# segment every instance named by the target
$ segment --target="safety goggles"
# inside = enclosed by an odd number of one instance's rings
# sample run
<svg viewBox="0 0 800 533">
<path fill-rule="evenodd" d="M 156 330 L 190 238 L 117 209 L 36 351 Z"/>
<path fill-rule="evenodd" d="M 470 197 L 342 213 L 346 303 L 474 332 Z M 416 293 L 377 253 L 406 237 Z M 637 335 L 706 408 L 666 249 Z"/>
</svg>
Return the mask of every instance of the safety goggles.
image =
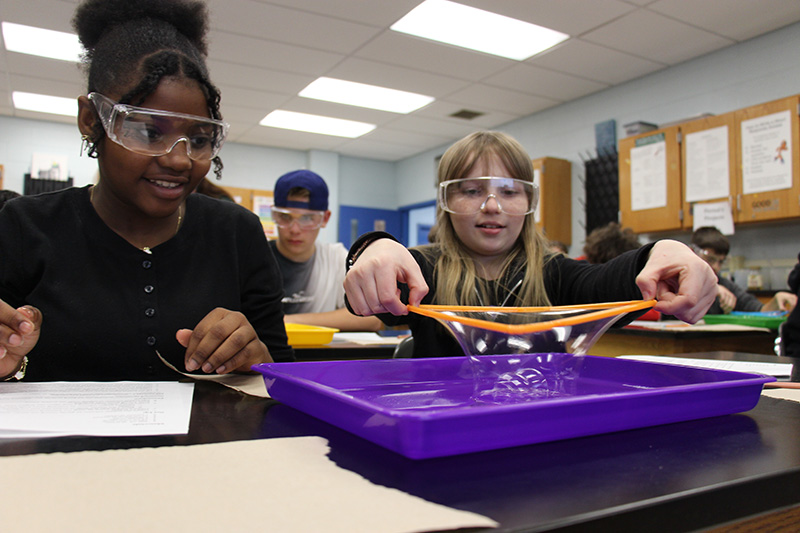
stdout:
<svg viewBox="0 0 800 533">
<path fill-rule="evenodd" d="M 142 108 L 118 103 L 97 92 L 92 92 L 87 96 L 94 104 L 109 139 L 129 150 L 136 153 L 149 156 L 162 156 L 171 152 L 179 142 L 185 142 L 188 157 L 196 161 L 212 160 L 218 153 L 222 146 L 230 126 L 223 121 L 186 114 Z"/>
<path fill-rule="evenodd" d="M 439 204 L 442 209 L 450 213 L 461 215 L 468 215 L 477 214 L 485 208 L 490 199 L 494 199 L 501 211 L 509 215 L 526 215 L 534 212 L 538 199 L 538 187 L 532 182 L 512 178 L 498 177 L 478 177 L 443 181 L 439 186 Z"/>
<path fill-rule="evenodd" d="M 325 211 L 311 211 L 299 212 L 299 211 L 271 206 L 271 216 L 276 225 L 282 228 L 288 229 L 296 222 L 300 230 L 305 231 L 313 230 L 321 227 L 324 221 Z"/>
<path fill-rule="evenodd" d="M 691 247 L 697 255 L 706 261 L 710 266 L 719 265 L 720 268 L 723 268 L 726 264 L 727 260 L 727 256 L 720 256 L 714 253 L 693 244 Z"/>
</svg>

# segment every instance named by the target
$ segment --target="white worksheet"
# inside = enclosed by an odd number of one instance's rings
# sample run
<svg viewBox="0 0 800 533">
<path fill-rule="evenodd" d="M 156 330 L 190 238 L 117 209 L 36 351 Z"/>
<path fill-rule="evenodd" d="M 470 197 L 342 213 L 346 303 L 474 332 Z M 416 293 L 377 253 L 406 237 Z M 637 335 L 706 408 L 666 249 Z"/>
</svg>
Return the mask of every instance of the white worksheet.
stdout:
<svg viewBox="0 0 800 533">
<path fill-rule="evenodd" d="M 194 383 L 164 382 L 22 382 L 0 383 L 0 438 L 14 438 L 69 435 L 130 436 L 176 434 L 188 433 Z"/>
</svg>

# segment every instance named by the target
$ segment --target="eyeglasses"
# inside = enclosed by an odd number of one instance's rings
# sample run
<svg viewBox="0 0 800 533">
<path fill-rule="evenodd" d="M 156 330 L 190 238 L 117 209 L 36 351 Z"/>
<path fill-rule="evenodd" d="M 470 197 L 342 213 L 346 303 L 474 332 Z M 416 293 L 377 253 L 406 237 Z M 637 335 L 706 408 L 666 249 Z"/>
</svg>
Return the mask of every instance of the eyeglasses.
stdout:
<svg viewBox="0 0 800 533">
<path fill-rule="evenodd" d="M 483 210 L 490 199 L 494 199 L 501 211 L 509 215 L 526 215 L 534 212 L 538 199 L 538 187 L 532 182 L 512 178 L 496 177 L 478 177 L 443 181 L 439 186 L 439 204 L 443 210 L 453 214 L 466 215 L 476 214 Z"/>
<path fill-rule="evenodd" d="M 142 108 L 118 103 L 99 93 L 93 92 L 87 96 L 94 104 L 109 139 L 133 152 L 149 156 L 162 156 L 171 152 L 179 142 L 185 141 L 188 158 L 197 161 L 212 160 L 218 153 L 222 146 L 230 126 L 223 121 L 186 114 Z"/>
<path fill-rule="evenodd" d="M 282 228 L 290 228 L 296 222 L 300 230 L 305 231 L 313 230 L 321 227 L 324 221 L 325 211 L 309 211 L 301 213 L 290 209 L 279 208 L 274 206 L 271 209 L 271 216 L 276 225 Z"/>
<path fill-rule="evenodd" d="M 720 268 L 724 267 L 727 261 L 727 256 L 721 256 L 717 255 L 712 252 L 708 251 L 707 249 L 703 249 L 693 244 L 691 247 L 697 255 L 706 261 L 712 267 L 717 263 L 720 267 Z"/>
</svg>

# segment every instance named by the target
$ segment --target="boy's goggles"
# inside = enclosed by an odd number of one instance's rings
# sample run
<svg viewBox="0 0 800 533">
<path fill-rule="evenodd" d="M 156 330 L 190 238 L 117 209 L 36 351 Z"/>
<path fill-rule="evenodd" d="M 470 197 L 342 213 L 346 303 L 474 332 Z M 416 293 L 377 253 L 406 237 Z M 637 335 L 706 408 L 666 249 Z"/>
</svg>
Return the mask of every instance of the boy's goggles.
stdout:
<svg viewBox="0 0 800 533">
<path fill-rule="evenodd" d="M 301 211 L 271 206 L 271 216 L 276 225 L 282 228 L 287 228 L 291 227 L 293 223 L 297 223 L 299 228 L 304 231 L 317 229 L 321 227 L 324 220 L 325 211 Z"/>
<path fill-rule="evenodd" d="M 181 141 L 185 141 L 188 158 L 198 161 L 212 160 L 218 153 L 222 146 L 230 126 L 223 121 L 192 115 L 137 107 L 118 103 L 97 92 L 92 92 L 87 96 L 94 104 L 108 138 L 127 149 L 136 153 L 149 156 L 162 156 L 168 154 Z"/>
<path fill-rule="evenodd" d="M 454 214 L 463 215 L 477 214 L 485 208 L 490 199 L 494 200 L 502 212 L 511 215 L 524 215 L 533 213 L 538 201 L 538 187 L 532 182 L 512 178 L 498 177 L 477 177 L 444 181 L 439 184 L 439 205 L 446 211 Z"/>
</svg>

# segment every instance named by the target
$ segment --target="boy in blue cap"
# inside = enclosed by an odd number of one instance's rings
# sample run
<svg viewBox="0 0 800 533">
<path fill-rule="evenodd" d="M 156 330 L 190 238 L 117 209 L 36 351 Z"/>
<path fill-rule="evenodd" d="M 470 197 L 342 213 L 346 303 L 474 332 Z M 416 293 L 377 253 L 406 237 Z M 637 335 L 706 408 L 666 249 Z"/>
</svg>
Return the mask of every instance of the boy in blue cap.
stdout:
<svg viewBox="0 0 800 533">
<path fill-rule="evenodd" d="M 345 331 L 377 331 L 384 326 L 377 317 L 361 317 L 351 314 L 345 306 L 343 284 L 347 251 L 341 243 L 316 243 L 320 229 L 326 225 L 331 215 L 328 205 L 328 189 L 324 180 L 317 174 L 308 170 L 297 170 L 285 174 L 279 178 L 274 187 L 274 205 L 271 211 L 272 218 L 278 228 L 278 238 L 269 242 L 279 264 L 283 278 L 284 294 L 283 303 L 285 322 L 330 327 Z"/>
</svg>

